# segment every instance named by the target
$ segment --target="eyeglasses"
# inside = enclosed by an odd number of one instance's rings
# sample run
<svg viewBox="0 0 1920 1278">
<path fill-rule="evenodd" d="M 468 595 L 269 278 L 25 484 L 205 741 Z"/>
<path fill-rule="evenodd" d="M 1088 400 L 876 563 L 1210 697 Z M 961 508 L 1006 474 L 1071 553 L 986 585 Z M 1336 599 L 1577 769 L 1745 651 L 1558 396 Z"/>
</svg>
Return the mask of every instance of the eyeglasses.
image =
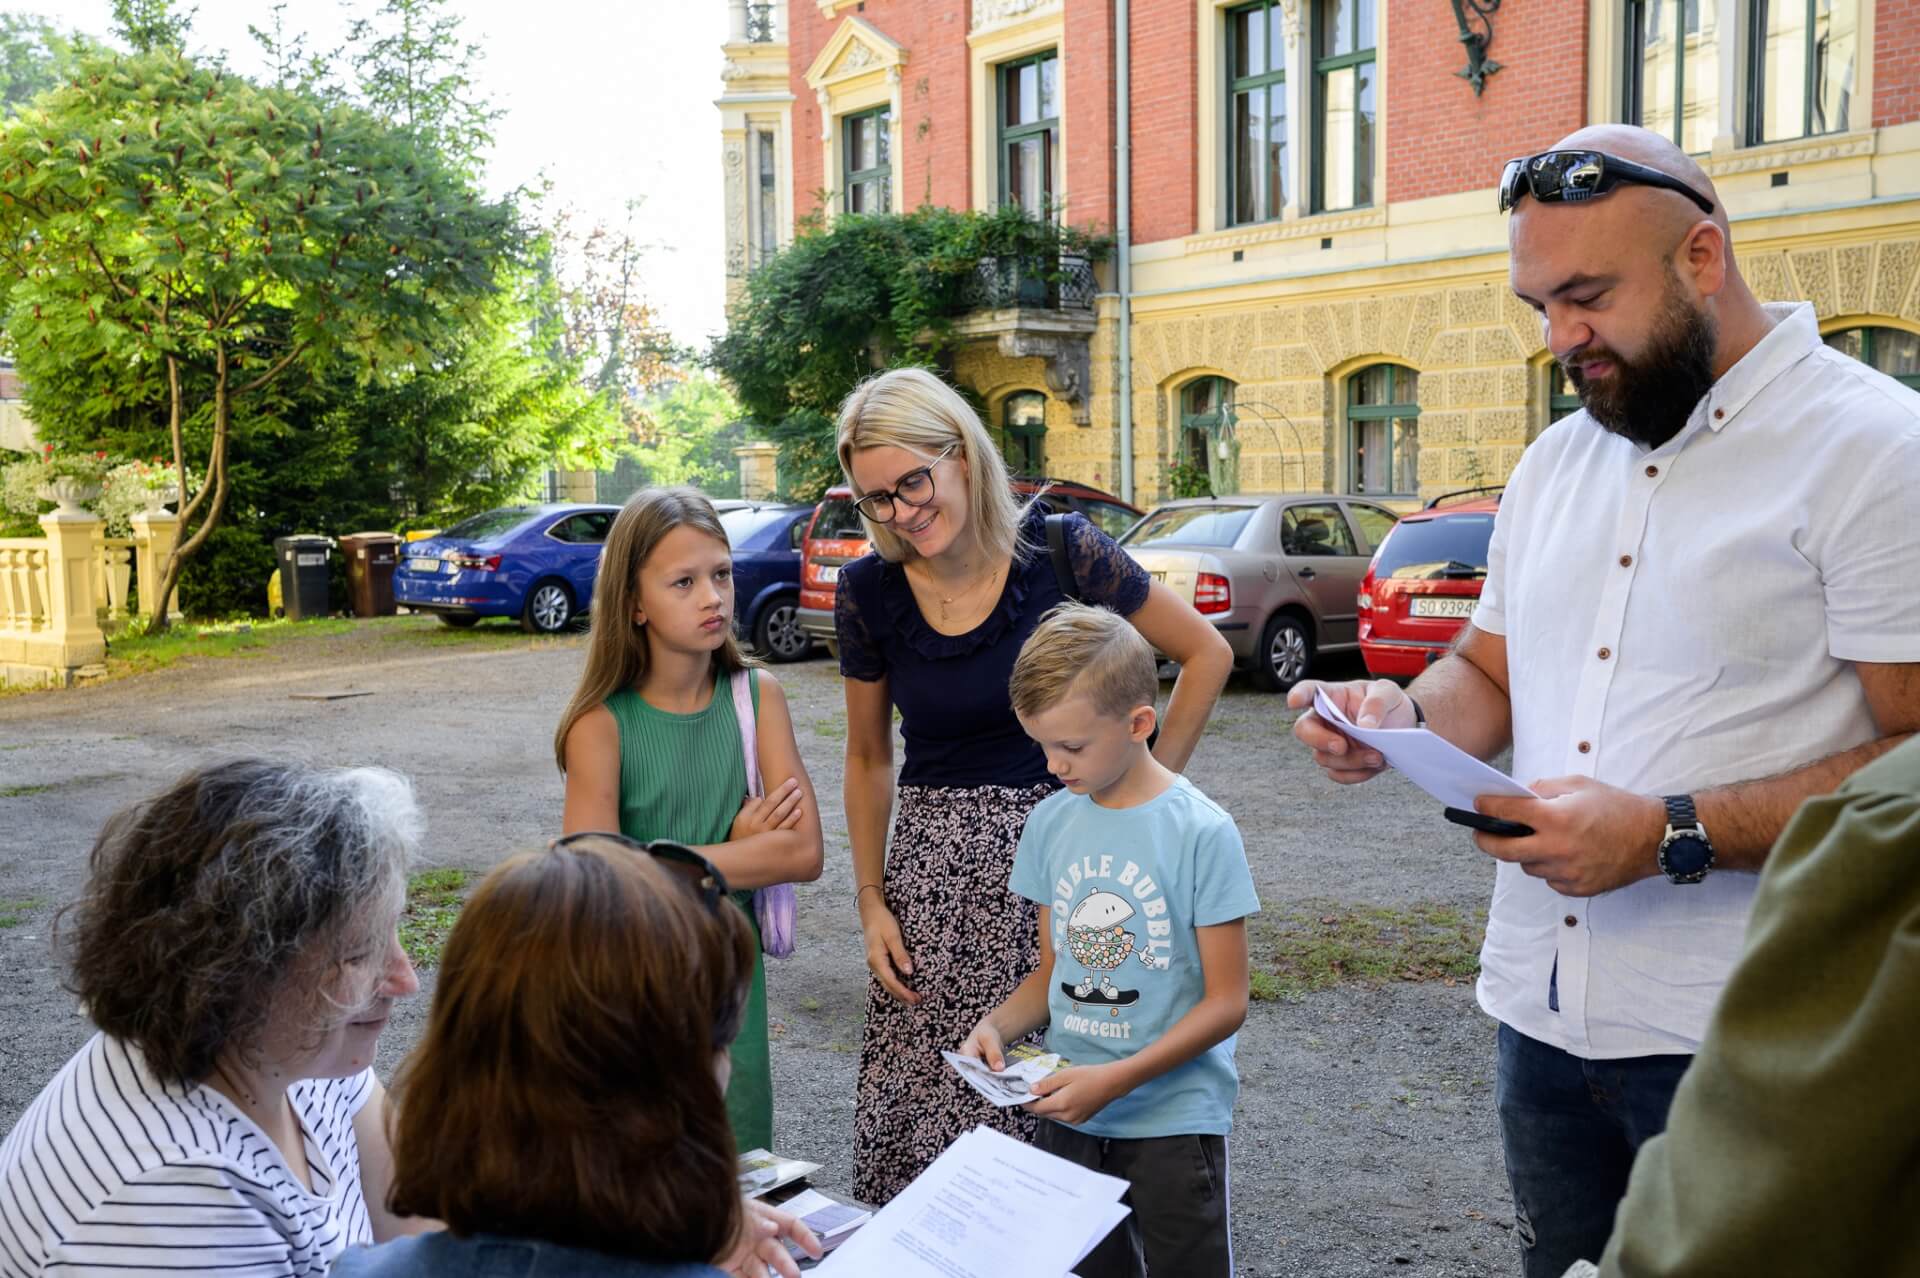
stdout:
<svg viewBox="0 0 1920 1278">
<path fill-rule="evenodd" d="M 669 840 L 660 840 L 644 843 L 619 833 L 583 831 L 551 840 L 548 849 L 557 850 L 589 839 L 603 840 L 633 851 L 644 853 L 668 865 L 676 874 L 699 892 L 710 908 L 717 910 L 730 889 L 722 872 L 708 859 L 682 844 Z"/>
<path fill-rule="evenodd" d="M 1642 185 L 1672 191 L 1686 196 L 1709 215 L 1716 211 L 1713 202 L 1680 180 L 1662 172 L 1597 151 L 1561 149 L 1509 161 L 1504 168 L 1499 187 L 1498 204 L 1500 213 L 1510 211 L 1522 196 L 1529 195 L 1542 203 L 1581 202 L 1604 196 L 1622 184 Z"/>
<path fill-rule="evenodd" d="M 933 500 L 936 493 L 932 471 L 953 452 L 958 445 L 948 445 L 928 465 L 908 472 L 899 479 L 895 488 L 889 491 L 875 491 L 860 498 L 855 505 L 860 514 L 874 523 L 885 524 L 895 519 L 898 513 L 896 502 L 912 508 L 923 508 Z"/>
</svg>

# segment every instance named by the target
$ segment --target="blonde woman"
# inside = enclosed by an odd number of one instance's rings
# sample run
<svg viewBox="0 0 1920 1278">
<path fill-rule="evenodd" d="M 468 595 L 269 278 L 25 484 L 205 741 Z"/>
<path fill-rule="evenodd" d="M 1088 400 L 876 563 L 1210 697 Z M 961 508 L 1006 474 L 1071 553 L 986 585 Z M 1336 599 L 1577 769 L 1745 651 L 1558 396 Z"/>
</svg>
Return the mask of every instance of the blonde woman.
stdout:
<svg viewBox="0 0 1920 1278">
<path fill-rule="evenodd" d="M 1059 785 L 1014 716 L 1007 689 L 1012 665 L 1026 637 L 1063 596 L 1044 544 L 1043 510 L 1015 499 L 1004 462 L 978 417 L 953 388 L 923 369 L 897 369 L 856 387 L 840 410 L 838 453 L 875 551 L 842 570 L 836 597 L 836 629 L 849 716 L 844 798 L 856 877 L 856 899 L 871 973 L 855 1117 L 856 1195 L 876 1204 L 890 1200 L 959 1134 L 982 1122 L 1027 1139 L 1034 1122 L 1022 1109 L 999 1110 L 979 1099 L 939 1057 L 1004 1000 L 1037 963 L 1035 907 L 1007 890 L 1013 858 L 1028 812 Z M 1148 575 L 1101 531 L 1078 515 L 1068 517 L 1068 542 L 1080 600 L 1112 608 L 1181 666 L 1154 755 L 1176 772 L 1185 765 L 1232 665 L 1229 645 L 1202 617 Z M 892 743 L 894 709 L 899 710 L 906 757 L 895 785 Z"/>
<path fill-rule="evenodd" d="M 566 776 L 564 832 L 617 832 L 642 842 L 664 839 L 690 845 L 720 869 L 751 919 L 751 889 L 818 878 L 822 864 L 822 839 L 817 805 L 796 745 L 784 694 L 770 673 L 751 670 L 758 763 L 767 796 L 748 799 L 743 739 L 728 679 L 751 665 L 734 638 L 731 559 L 728 541 L 710 501 L 692 489 L 646 489 L 631 497 L 613 522 L 598 571 L 588 660 L 581 681 L 556 730 L 555 754 Z M 733 1046 L 733 1074 L 726 1099 L 736 1141 L 741 1150 L 772 1144 L 772 1095 L 763 961 L 756 961 L 740 1034 Z"/>
</svg>

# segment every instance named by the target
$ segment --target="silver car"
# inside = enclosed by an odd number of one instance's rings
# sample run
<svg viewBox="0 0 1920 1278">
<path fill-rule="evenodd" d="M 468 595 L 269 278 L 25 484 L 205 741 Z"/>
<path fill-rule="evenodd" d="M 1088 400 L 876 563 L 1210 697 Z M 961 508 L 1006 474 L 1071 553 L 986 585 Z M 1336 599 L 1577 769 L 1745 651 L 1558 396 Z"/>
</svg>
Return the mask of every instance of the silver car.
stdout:
<svg viewBox="0 0 1920 1278">
<path fill-rule="evenodd" d="M 1357 649 L 1357 594 L 1372 554 L 1399 517 L 1384 507 L 1359 499 L 1321 493 L 1188 499 L 1158 505 L 1120 540 L 1135 560 L 1213 623 L 1230 643 L 1239 667 L 1249 670 L 1260 687 L 1281 693 L 1306 676 L 1316 653 Z"/>
</svg>

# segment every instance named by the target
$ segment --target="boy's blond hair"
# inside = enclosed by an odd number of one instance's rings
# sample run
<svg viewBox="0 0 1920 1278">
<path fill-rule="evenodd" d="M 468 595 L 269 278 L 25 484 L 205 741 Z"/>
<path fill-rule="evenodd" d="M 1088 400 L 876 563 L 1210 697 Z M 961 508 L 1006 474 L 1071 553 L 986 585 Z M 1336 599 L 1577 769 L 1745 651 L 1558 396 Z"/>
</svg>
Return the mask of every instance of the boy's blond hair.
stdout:
<svg viewBox="0 0 1920 1278">
<path fill-rule="evenodd" d="M 1141 706 L 1154 706 L 1158 690 L 1157 664 L 1151 645 L 1129 622 L 1108 609 L 1067 602 L 1049 611 L 1023 645 L 1014 666 L 1010 684 L 1011 701 L 1017 715 L 1031 717 L 1052 708 L 1076 690 L 1090 698 L 1099 714 L 1122 718 Z"/>
</svg>

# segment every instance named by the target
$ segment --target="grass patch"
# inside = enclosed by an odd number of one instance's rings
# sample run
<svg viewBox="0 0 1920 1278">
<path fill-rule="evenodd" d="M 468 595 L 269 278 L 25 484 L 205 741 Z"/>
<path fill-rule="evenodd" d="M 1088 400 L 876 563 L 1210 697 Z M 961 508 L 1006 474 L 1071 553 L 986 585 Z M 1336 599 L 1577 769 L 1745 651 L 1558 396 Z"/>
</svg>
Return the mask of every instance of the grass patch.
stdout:
<svg viewBox="0 0 1920 1278">
<path fill-rule="evenodd" d="M 476 875 L 471 871 L 449 867 L 416 873 L 408 881 L 406 906 L 399 924 L 399 935 L 403 948 L 416 968 L 424 969 L 437 966 L 441 952 L 463 905 L 467 887 Z"/>
<path fill-rule="evenodd" d="M 1392 981 L 1439 981 L 1449 985 L 1476 977 L 1485 919 L 1441 903 L 1422 902 L 1396 907 L 1312 901 L 1254 919 L 1250 924 L 1251 996 L 1260 1001 L 1296 1001 L 1311 993 L 1343 985 L 1374 987 Z"/>
<path fill-rule="evenodd" d="M 824 738 L 838 740 L 845 739 L 847 732 L 844 720 L 835 718 L 824 718 L 814 720 L 812 724 L 812 731 L 816 735 Z"/>
<path fill-rule="evenodd" d="M 344 618 L 324 618 L 297 622 L 283 619 L 200 623 L 177 623 L 166 631 L 146 632 L 132 629 L 108 640 L 107 663 L 109 679 L 149 673 L 172 665 L 188 657 L 231 657 L 297 638 L 340 634 L 353 630 L 355 621 Z"/>
<path fill-rule="evenodd" d="M 28 784 L 0 787 L 0 798 L 9 798 L 22 797 L 44 793 L 56 788 L 51 784 Z"/>
<path fill-rule="evenodd" d="M 29 912 L 41 906 L 40 900 L 29 898 L 13 900 L 0 899 L 0 929 L 12 928 L 24 922 Z"/>
<path fill-rule="evenodd" d="M 462 629 L 447 626 L 435 617 L 423 615 L 377 620 L 383 642 L 432 649 L 546 649 L 579 646 L 586 634 L 585 629 L 571 630 L 557 635 L 539 636 L 528 634 L 516 622 L 487 619 L 473 627 Z"/>
</svg>

